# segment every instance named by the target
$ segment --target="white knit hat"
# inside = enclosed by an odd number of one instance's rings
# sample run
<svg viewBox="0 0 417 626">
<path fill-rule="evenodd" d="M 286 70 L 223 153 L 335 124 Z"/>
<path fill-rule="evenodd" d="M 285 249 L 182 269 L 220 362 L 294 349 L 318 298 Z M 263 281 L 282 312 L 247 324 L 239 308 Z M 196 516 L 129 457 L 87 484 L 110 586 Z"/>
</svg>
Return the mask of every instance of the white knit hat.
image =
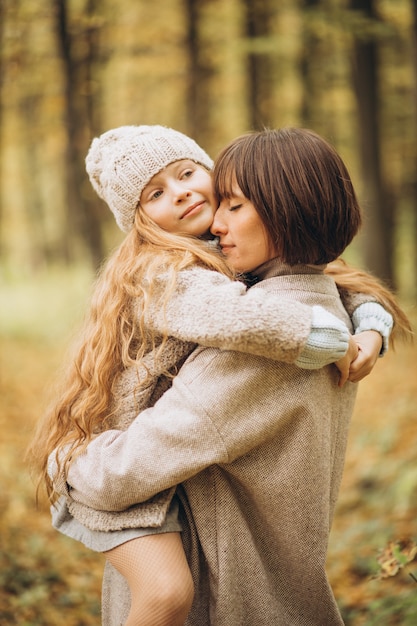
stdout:
<svg viewBox="0 0 417 626">
<path fill-rule="evenodd" d="M 189 159 L 211 170 L 214 162 L 195 141 L 183 134 L 170 128 L 157 125 L 143 126 L 123 126 L 106 132 L 93 140 L 86 158 L 86 169 L 93 187 L 99 196 L 106 202 L 113 213 L 120 229 L 128 233 L 134 225 L 134 217 L 143 189 L 153 177 L 171 163 L 184 159 Z"/>
</svg>

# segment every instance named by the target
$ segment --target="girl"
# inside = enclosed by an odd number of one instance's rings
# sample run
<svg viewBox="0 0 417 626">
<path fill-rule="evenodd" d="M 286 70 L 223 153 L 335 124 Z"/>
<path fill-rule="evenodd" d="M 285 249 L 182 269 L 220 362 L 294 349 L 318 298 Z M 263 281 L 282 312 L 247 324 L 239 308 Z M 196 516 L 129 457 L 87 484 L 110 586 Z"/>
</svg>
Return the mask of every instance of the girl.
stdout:
<svg viewBox="0 0 417 626">
<path fill-rule="evenodd" d="M 62 464 L 58 461 L 58 470 L 64 478 L 69 465 L 86 447 L 93 436 L 110 427 L 125 428 L 141 410 L 154 404 L 170 385 L 172 378 L 196 344 L 246 352 L 296 364 L 308 368 L 318 368 L 343 356 L 349 346 L 346 327 L 320 307 L 310 307 L 257 290 L 247 291 L 242 283 L 230 281 L 235 276 L 211 244 L 209 230 L 217 204 L 209 172 L 213 162 L 195 142 L 174 130 L 157 127 L 124 127 L 110 131 L 93 141 L 86 163 L 91 182 L 98 193 L 106 201 L 127 237 L 107 263 L 97 283 L 88 319 L 74 359 L 67 372 L 59 399 L 40 427 L 32 449 L 52 501 L 55 487 L 46 472 L 48 455 L 56 448 L 66 451 Z M 121 513 L 93 510 L 71 499 L 63 479 L 60 489 L 67 495 L 53 508 L 54 526 L 96 550 L 105 551 L 108 558 L 126 577 L 131 587 L 132 605 L 126 624 L 183 624 L 191 604 L 193 589 L 179 534 L 178 503 L 172 485 L 145 505 L 136 505 Z M 350 295 L 351 312 L 357 316 L 360 330 L 375 329 L 387 340 L 391 318 L 370 298 L 360 298 Z M 363 344 L 353 375 L 359 377 L 374 359 L 372 350 Z M 366 338 L 374 342 L 374 332 Z M 355 304 L 368 301 L 355 309 Z M 128 541 L 140 536 L 141 541 Z"/>
</svg>

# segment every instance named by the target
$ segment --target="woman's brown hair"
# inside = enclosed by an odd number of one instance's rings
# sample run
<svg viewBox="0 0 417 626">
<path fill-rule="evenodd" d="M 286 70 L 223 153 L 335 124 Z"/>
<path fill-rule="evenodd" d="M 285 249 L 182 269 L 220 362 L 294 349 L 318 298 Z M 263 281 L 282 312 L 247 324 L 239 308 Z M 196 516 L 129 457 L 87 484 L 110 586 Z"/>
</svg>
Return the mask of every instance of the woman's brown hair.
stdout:
<svg viewBox="0 0 417 626">
<path fill-rule="evenodd" d="M 347 168 L 334 148 L 325 140 L 311 130 L 295 128 L 265 130 L 244 135 L 231 142 L 220 154 L 216 161 L 214 171 L 214 188 L 219 199 L 232 196 L 233 183 L 237 184 L 244 196 L 252 202 L 260 216 L 275 248 L 283 260 L 292 265 L 299 263 L 324 264 L 337 259 L 359 230 L 361 223 L 361 210 Z"/>
<path fill-rule="evenodd" d="M 214 190 L 218 200 L 232 197 L 236 184 L 247 199 L 253 204 L 264 225 L 274 249 L 279 251 L 280 258 L 290 265 L 304 264 L 327 265 L 325 272 L 332 276 L 346 301 L 349 293 L 369 294 L 390 312 L 394 320 L 391 344 L 395 338 L 408 339 L 413 336 L 410 322 L 391 291 L 379 279 L 364 271 L 348 266 L 340 257 L 345 248 L 349 245 L 361 226 L 361 211 L 349 173 L 342 159 L 333 146 L 311 129 L 291 128 L 267 129 L 240 136 L 223 149 L 216 160 L 213 175 Z"/>
</svg>

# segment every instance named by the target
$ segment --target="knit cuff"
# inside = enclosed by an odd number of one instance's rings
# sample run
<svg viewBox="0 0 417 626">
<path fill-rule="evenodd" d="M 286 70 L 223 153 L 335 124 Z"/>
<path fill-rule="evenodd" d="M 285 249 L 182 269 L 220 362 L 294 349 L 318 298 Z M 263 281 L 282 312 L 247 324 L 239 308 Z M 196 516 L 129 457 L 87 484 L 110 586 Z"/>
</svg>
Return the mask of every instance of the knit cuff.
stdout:
<svg viewBox="0 0 417 626">
<path fill-rule="evenodd" d="M 356 334 L 366 331 L 373 330 L 380 333 L 383 341 L 381 350 L 380 357 L 384 355 L 388 350 L 389 343 L 389 339 L 393 326 L 393 318 L 391 314 L 383 308 L 383 306 L 376 302 L 370 302 L 359 305 L 352 314 L 352 321 L 355 333 Z"/>
<path fill-rule="evenodd" d="M 312 306 L 312 315 L 311 330 L 304 348 L 295 362 L 296 365 L 304 369 L 318 369 L 332 363 L 336 362 L 345 355 L 348 348 L 350 334 L 346 326 L 343 322 L 320 306 Z"/>
</svg>

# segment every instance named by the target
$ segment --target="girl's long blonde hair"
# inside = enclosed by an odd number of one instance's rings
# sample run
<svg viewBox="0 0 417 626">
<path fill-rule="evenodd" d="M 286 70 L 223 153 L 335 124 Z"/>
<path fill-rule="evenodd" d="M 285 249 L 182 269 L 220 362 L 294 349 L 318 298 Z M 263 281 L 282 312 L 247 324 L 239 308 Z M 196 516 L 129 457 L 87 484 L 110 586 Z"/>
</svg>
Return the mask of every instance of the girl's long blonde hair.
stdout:
<svg viewBox="0 0 417 626">
<path fill-rule="evenodd" d="M 378 278 L 364 271 L 348 265 L 343 259 L 340 258 L 326 265 L 325 273 L 331 275 L 335 281 L 338 287 L 340 292 L 357 293 L 366 294 L 373 297 L 392 315 L 394 322 L 393 330 L 390 336 L 390 344 L 392 348 L 397 340 L 412 341 L 413 337 L 413 332 L 411 324 L 406 314 L 400 306 L 393 292 Z"/>
<path fill-rule="evenodd" d="M 55 450 L 66 449 L 62 459 L 57 453 L 58 468 L 67 468 L 70 459 L 83 451 L 94 434 L 106 430 L 112 417 L 114 383 L 121 372 L 131 365 L 140 366 L 145 354 L 155 348 L 155 359 L 164 346 L 167 337 L 153 334 L 143 322 L 151 303 L 155 307 L 155 279 L 164 272 L 167 287 L 157 304 L 164 307 L 174 289 L 178 272 L 196 264 L 234 277 L 221 255 L 203 241 L 194 237 L 169 233 L 163 230 L 140 210 L 135 213 L 135 226 L 106 263 L 99 275 L 94 288 L 90 308 L 74 350 L 74 355 L 65 369 L 56 394 L 56 399 L 39 423 L 28 451 L 30 462 L 38 477 L 38 490 L 43 483 L 50 501 L 54 501 L 56 496 L 47 468 L 49 455 Z M 339 260 L 328 264 L 326 272 L 332 275 L 340 289 L 373 295 L 393 315 L 395 324 L 393 335 L 402 338 L 410 335 L 411 329 L 408 319 L 397 303 L 392 293 L 378 279 Z M 147 383 L 146 379 L 138 383 L 138 390 Z"/>
<path fill-rule="evenodd" d="M 117 377 L 123 370 L 132 365 L 140 366 L 143 357 L 150 349 L 156 349 L 155 359 L 162 349 L 167 337 L 156 336 L 145 326 L 144 319 L 154 297 L 155 279 L 163 273 L 167 288 L 158 301 L 158 306 L 164 307 L 175 286 L 176 278 L 179 271 L 197 264 L 233 277 L 221 255 L 203 241 L 194 237 L 169 233 L 160 228 L 139 209 L 135 214 L 135 225 L 107 262 L 99 274 L 93 293 L 89 310 L 74 350 L 74 356 L 65 368 L 54 402 L 38 425 L 28 452 L 31 464 L 38 475 L 38 488 L 45 483 L 48 497 L 53 501 L 55 497 L 53 486 L 47 472 L 48 456 L 55 450 L 66 448 L 63 459 L 57 455 L 59 467 L 67 467 L 70 457 L 80 453 L 88 444 L 93 434 L 106 429 L 112 416 L 113 387 Z M 142 380 L 138 388 L 146 384 L 146 380 Z"/>
</svg>

